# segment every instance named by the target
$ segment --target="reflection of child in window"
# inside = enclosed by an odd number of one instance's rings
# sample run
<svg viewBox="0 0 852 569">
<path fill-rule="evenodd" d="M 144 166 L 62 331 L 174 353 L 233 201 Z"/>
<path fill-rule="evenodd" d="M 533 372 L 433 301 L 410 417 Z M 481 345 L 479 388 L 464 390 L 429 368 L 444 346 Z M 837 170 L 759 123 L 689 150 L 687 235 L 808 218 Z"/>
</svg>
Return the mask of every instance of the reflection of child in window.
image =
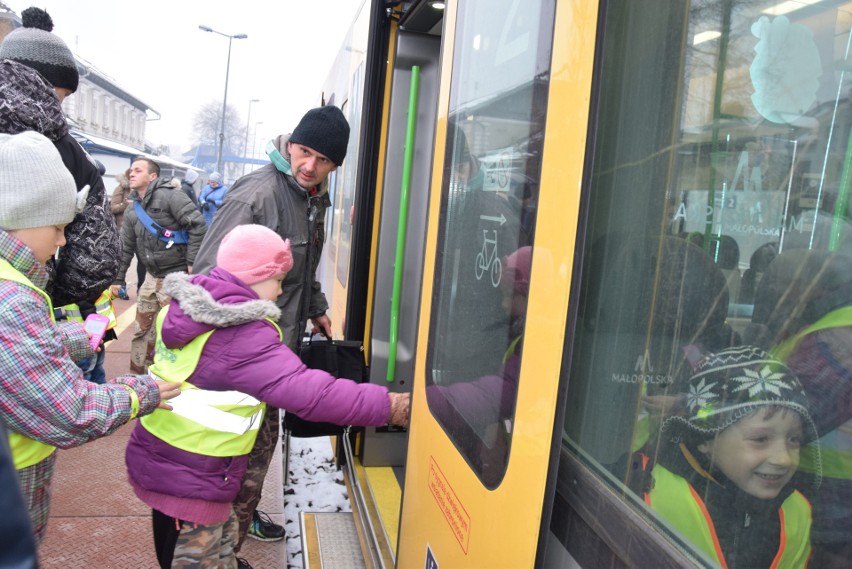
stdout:
<svg viewBox="0 0 852 569">
<path fill-rule="evenodd" d="M 431 384 L 426 389 L 427 400 L 431 409 L 448 431 L 457 436 L 457 444 L 481 474 L 486 484 L 497 480 L 504 472 L 508 450 L 508 441 L 511 433 L 522 349 L 524 324 L 530 283 L 532 247 L 524 246 L 502 259 L 505 273 L 501 283 L 501 291 L 503 295 L 502 307 L 510 317 L 509 336 L 509 345 L 503 356 L 499 373 L 445 385 Z"/>
<path fill-rule="evenodd" d="M 804 567 L 810 554 L 811 507 L 809 502 L 795 487 L 800 447 L 805 440 L 817 440 L 816 432 L 801 385 L 788 368 L 758 348 L 746 346 L 719 351 L 703 359 L 685 387 L 687 405 L 684 414 L 666 419 L 663 432 L 672 438 L 663 442 L 655 464 L 644 454 L 635 463 L 652 476 L 643 486 L 645 502 L 712 559 L 726 568 Z"/>
</svg>

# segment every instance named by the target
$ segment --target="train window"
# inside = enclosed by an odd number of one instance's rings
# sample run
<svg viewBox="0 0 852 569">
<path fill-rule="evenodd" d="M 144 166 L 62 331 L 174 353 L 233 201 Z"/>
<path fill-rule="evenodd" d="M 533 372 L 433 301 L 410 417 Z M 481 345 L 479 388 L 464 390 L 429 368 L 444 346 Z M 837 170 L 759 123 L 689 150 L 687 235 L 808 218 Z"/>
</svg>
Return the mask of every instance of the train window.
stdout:
<svg viewBox="0 0 852 569">
<path fill-rule="evenodd" d="M 428 355 L 427 392 L 431 411 L 486 486 L 495 488 L 502 479 L 508 459 L 520 360 L 540 167 L 551 46 L 539 37 L 538 30 L 552 26 L 554 5 L 552 1 L 502 0 L 479 0 L 460 4 L 457 24 L 442 191 L 441 218 Z"/>
<path fill-rule="evenodd" d="M 352 226 L 354 222 L 355 194 L 356 188 L 358 155 L 360 148 L 357 136 L 350 136 L 345 162 L 338 169 L 338 175 L 342 182 L 342 188 L 336 192 L 336 198 L 340 203 L 341 214 L 338 219 L 339 233 L 336 273 L 339 283 L 344 287 L 348 286 L 349 269 L 351 256 Z M 360 121 L 362 106 L 362 101 L 360 95 L 365 71 L 362 63 L 355 71 L 352 78 L 352 98 L 345 101 L 340 107 L 349 122 L 351 132 L 356 133 L 360 131 Z"/>
<path fill-rule="evenodd" d="M 852 556 L 852 248 L 848 193 L 852 184 L 852 33 L 852 2 L 834 1 L 659 0 L 651 3 L 609 2 L 603 27 L 592 131 L 594 159 L 586 192 L 587 216 L 576 320 L 572 326 L 564 443 L 604 479 L 637 497 L 662 535 L 674 530 L 689 545 L 689 553 L 731 567 L 803 566 L 812 547 L 811 567 L 841 567 Z"/>
<path fill-rule="evenodd" d="M 337 205 L 339 201 L 340 190 L 338 182 L 337 171 L 332 171 L 328 177 L 328 191 L 332 206 L 326 209 L 325 224 L 325 245 L 329 255 L 332 259 L 336 257 L 337 243 L 337 236 L 336 232 L 337 221 L 340 216 L 340 209 Z"/>
</svg>

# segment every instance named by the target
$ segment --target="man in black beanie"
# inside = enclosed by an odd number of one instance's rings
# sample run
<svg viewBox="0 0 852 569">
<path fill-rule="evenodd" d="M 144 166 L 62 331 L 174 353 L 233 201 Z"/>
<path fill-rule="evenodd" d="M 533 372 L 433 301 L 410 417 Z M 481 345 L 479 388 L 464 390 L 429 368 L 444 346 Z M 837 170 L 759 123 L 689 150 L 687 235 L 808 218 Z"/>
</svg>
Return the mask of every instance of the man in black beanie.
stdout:
<svg viewBox="0 0 852 569">
<path fill-rule="evenodd" d="M 207 232 L 195 261 L 194 272 L 209 272 L 214 266 L 221 239 L 239 224 L 258 224 L 266 226 L 291 242 L 294 265 L 282 284 L 284 292 L 276 301 L 282 312 L 278 322 L 283 334 L 283 341 L 297 353 L 301 334 L 310 318 L 316 331 L 332 337 L 332 324 L 326 313 L 328 304 L 315 274 L 324 242 L 324 221 L 326 208 L 332 205 L 328 196 L 327 178 L 345 159 L 351 129 L 341 110 L 332 105 L 309 110 L 290 135 L 282 135 L 269 142 L 266 150 L 271 163 L 240 178 L 232 185 Z M 240 544 L 246 535 L 268 541 L 283 539 L 284 529 L 266 516 L 255 513 L 267 469 L 277 442 L 279 412 L 269 407 L 252 452 L 241 491 L 233 506 L 240 522 Z"/>
</svg>

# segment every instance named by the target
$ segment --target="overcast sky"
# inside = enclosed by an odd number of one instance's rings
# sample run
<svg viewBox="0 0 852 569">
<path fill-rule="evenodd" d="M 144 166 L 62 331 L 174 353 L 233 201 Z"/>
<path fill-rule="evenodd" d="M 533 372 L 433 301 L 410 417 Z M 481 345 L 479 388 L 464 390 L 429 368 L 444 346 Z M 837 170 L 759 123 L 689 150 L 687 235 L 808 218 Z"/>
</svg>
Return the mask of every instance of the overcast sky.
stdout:
<svg viewBox="0 0 852 569">
<path fill-rule="evenodd" d="M 251 98 L 261 100 L 251 105 L 251 130 L 259 120 L 258 141 L 291 131 L 306 110 L 319 104 L 322 86 L 330 67 L 363 0 L 241 0 L 234 2 L 215 0 L 148 0 L 144 2 L 128 2 L 120 0 L 3 0 L 19 15 L 25 8 L 35 5 L 48 11 L 54 22 L 54 33 L 63 38 L 72 50 L 114 79 L 123 88 L 161 114 L 161 121 L 148 121 L 146 139 L 155 144 L 169 144 L 185 152 L 193 139 L 192 120 L 197 110 L 206 103 L 217 101 L 221 104 L 224 90 L 229 39 L 222 36 L 201 31 L 197 26 L 204 25 L 228 35 L 247 34 L 247 39 L 232 40 L 228 102 L 239 112 L 241 125 L 245 124 Z"/>
</svg>

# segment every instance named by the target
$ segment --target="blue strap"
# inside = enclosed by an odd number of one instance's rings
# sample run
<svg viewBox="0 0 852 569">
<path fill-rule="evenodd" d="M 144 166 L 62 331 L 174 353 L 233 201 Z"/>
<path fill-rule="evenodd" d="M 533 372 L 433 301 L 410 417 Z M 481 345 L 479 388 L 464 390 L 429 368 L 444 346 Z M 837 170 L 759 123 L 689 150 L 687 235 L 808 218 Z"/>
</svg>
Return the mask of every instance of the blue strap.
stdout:
<svg viewBox="0 0 852 569">
<path fill-rule="evenodd" d="M 189 241 L 189 235 L 187 230 L 171 230 L 158 225 L 146 212 L 139 201 L 134 201 L 134 210 L 139 219 L 150 233 L 162 241 L 173 244 L 187 244 Z"/>
</svg>

